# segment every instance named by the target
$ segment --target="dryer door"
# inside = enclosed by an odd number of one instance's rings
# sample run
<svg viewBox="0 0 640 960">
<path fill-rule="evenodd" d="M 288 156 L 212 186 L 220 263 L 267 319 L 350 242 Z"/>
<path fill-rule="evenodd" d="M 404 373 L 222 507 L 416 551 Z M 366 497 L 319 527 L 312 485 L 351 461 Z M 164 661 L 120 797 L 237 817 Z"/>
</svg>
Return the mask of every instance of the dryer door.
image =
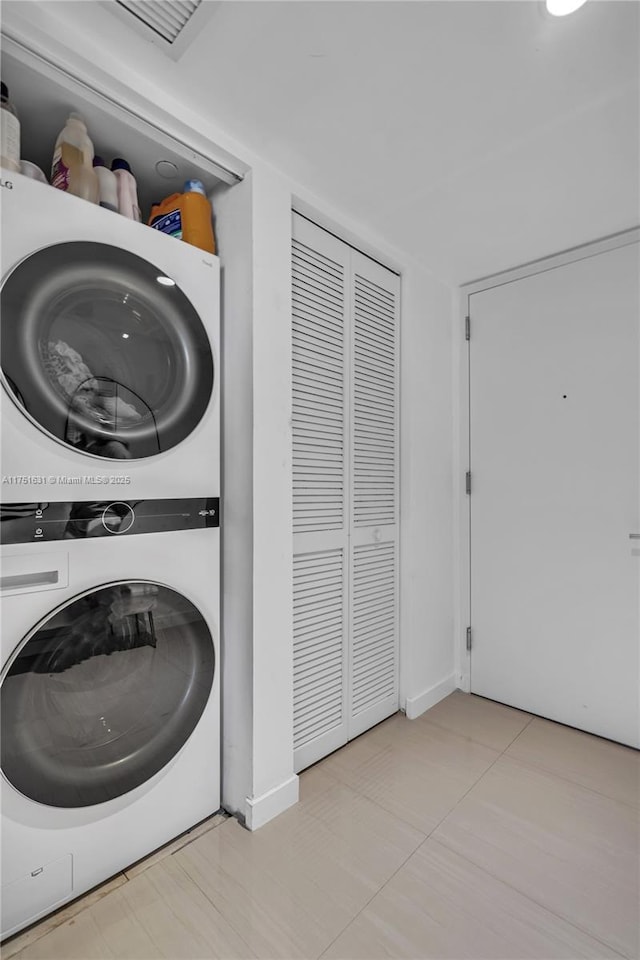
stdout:
<svg viewBox="0 0 640 960">
<path fill-rule="evenodd" d="M 36 425 L 59 441 L 87 454 L 110 459 L 137 459 L 151 457 L 180 443 L 198 425 L 212 396 L 214 377 L 213 357 L 208 335 L 193 305 L 170 277 L 142 258 L 109 244 L 74 242 L 48 246 L 21 261 L 4 280 L 1 292 L 1 341 L 3 382 L 13 400 Z"/>
<path fill-rule="evenodd" d="M 5 671 L 1 688 L 1 762 L 3 774 L 21 794 L 41 804 L 69 808 L 87 806 L 111 800 L 143 784 L 166 765 L 187 741 L 202 715 L 212 690 L 216 666 L 213 638 L 201 614 L 187 598 L 165 586 L 144 580 L 109 584 L 81 595 L 54 611 L 28 634 Z"/>
</svg>

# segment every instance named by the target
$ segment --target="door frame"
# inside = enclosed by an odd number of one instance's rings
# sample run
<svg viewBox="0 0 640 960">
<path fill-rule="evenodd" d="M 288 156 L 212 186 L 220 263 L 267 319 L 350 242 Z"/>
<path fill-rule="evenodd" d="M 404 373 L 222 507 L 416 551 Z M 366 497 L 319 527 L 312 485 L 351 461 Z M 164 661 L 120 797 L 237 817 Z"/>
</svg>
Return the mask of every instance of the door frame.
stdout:
<svg viewBox="0 0 640 960">
<path fill-rule="evenodd" d="M 470 461 L 470 380 L 471 340 L 465 340 L 466 317 L 470 315 L 472 295 L 625 246 L 640 242 L 640 227 L 634 227 L 582 245 L 568 249 L 462 285 L 458 291 L 458 309 L 455 316 L 454 343 L 454 505 L 455 609 L 454 613 L 455 645 L 455 671 L 458 688 L 470 693 L 470 653 L 467 649 L 467 627 L 472 625 L 470 572 L 471 568 L 471 501 L 466 492 L 466 473 L 473 470 Z"/>
</svg>

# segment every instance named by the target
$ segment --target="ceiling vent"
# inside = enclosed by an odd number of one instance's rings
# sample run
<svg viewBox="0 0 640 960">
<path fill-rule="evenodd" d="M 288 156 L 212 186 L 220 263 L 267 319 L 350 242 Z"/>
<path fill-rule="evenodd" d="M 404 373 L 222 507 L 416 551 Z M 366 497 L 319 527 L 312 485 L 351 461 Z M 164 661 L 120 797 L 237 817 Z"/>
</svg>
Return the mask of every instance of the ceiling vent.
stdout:
<svg viewBox="0 0 640 960">
<path fill-rule="evenodd" d="M 151 42 L 162 48 L 173 59 L 179 59 L 213 13 L 218 4 L 215 0 L 107 0 L 105 5 L 114 13 L 143 35 Z"/>
</svg>

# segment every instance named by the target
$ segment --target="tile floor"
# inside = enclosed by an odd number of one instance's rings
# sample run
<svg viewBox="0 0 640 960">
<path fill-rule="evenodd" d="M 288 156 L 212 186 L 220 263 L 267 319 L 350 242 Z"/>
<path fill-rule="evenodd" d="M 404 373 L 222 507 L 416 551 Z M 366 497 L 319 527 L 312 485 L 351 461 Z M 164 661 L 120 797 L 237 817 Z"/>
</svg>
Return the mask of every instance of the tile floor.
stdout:
<svg viewBox="0 0 640 960">
<path fill-rule="evenodd" d="M 640 920 L 639 893 L 640 753 L 476 697 L 456 692 L 413 722 L 398 714 L 301 775 L 301 802 L 252 835 L 232 819 L 210 821 L 190 836 L 4 945 L 3 956 L 30 960 L 265 958 L 572 958 L 638 957 Z"/>
</svg>

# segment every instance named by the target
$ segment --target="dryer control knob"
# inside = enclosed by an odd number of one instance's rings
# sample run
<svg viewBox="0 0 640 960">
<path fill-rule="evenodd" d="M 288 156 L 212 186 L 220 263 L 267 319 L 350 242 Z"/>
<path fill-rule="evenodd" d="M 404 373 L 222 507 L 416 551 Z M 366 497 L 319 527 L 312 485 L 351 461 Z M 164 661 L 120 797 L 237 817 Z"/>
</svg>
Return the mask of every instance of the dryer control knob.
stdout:
<svg viewBox="0 0 640 960">
<path fill-rule="evenodd" d="M 101 517 L 102 523 L 106 530 L 112 534 L 121 534 L 127 532 L 133 524 L 135 519 L 135 514 L 132 508 L 127 503 L 121 502 L 115 502 L 107 506 L 103 512 Z"/>
</svg>

